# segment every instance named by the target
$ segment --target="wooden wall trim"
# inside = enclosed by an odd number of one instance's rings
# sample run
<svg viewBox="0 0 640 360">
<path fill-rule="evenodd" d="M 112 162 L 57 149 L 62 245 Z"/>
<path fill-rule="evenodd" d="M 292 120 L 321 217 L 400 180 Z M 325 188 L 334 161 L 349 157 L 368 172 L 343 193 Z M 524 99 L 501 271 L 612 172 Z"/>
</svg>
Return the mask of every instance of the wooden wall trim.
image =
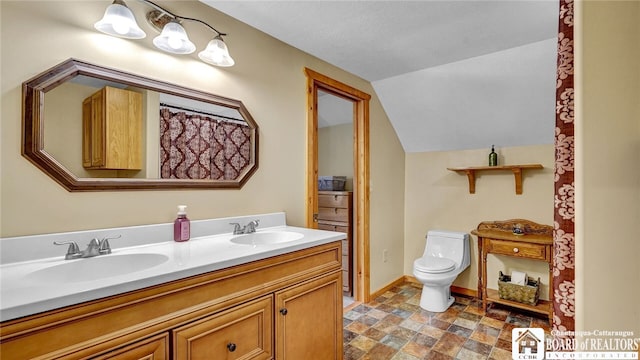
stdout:
<svg viewBox="0 0 640 360">
<path fill-rule="evenodd" d="M 403 285 L 408 283 L 417 285 L 422 286 L 422 283 L 413 276 L 409 275 L 404 275 L 393 281 L 382 288 L 376 291 L 371 294 L 371 299 L 374 300 L 378 297 L 389 291 L 395 287 Z M 451 288 L 451 292 L 456 294 L 468 296 L 473 297 L 477 297 L 477 290 L 469 289 L 452 285 Z"/>
<path fill-rule="evenodd" d="M 305 196 L 307 204 L 305 218 L 307 227 L 317 228 L 317 224 L 314 220 L 314 215 L 318 210 L 317 187 L 318 166 L 317 161 L 318 144 L 317 135 L 318 130 L 317 117 L 317 90 L 321 89 L 350 101 L 354 102 L 354 204 L 354 239 L 356 274 L 354 297 L 356 301 L 365 303 L 370 301 L 370 255 L 369 238 L 370 234 L 369 223 L 370 214 L 369 183 L 370 170 L 369 131 L 369 107 L 370 95 L 346 84 L 307 68 L 303 68 L 307 79 L 307 151 L 306 192 Z"/>
</svg>

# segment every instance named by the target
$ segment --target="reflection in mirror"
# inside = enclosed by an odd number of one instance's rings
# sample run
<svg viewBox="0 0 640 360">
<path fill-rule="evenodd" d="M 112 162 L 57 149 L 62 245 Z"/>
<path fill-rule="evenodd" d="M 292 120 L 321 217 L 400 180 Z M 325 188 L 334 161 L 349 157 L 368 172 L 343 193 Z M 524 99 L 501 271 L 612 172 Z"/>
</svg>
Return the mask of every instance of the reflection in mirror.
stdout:
<svg viewBox="0 0 640 360">
<path fill-rule="evenodd" d="M 251 133 L 252 129 L 237 110 L 216 105 L 193 100 L 180 98 L 165 94 L 160 94 L 160 178 L 196 179 L 235 180 L 250 163 L 251 151 Z"/>
<path fill-rule="evenodd" d="M 242 102 L 89 64 L 71 59 L 24 83 L 23 88 L 24 124 L 23 155 L 69 190 L 78 191 L 109 189 L 114 190 L 180 188 L 240 188 L 257 168 L 258 127 Z"/>
</svg>

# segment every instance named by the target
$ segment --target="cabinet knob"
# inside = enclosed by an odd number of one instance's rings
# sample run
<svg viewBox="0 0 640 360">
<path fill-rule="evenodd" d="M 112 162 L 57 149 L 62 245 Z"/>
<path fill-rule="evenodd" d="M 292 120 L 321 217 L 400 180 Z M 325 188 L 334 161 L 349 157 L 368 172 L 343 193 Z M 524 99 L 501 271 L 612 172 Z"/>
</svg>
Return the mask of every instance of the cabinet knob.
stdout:
<svg viewBox="0 0 640 360">
<path fill-rule="evenodd" d="M 519 251 L 519 250 L 516 246 L 514 249 L 513 247 L 513 252 L 516 253 L 520 252 Z"/>
<path fill-rule="evenodd" d="M 228 352 L 233 352 L 235 351 L 237 347 L 236 344 L 232 343 L 228 343 L 230 344 L 227 344 L 227 349 L 230 351 Z"/>
<path fill-rule="evenodd" d="M 280 313 L 283 315 L 287 315 L 288 311 L 286 308 L 282 308 L 281 310 L 280 308 Z"/>
</svg>

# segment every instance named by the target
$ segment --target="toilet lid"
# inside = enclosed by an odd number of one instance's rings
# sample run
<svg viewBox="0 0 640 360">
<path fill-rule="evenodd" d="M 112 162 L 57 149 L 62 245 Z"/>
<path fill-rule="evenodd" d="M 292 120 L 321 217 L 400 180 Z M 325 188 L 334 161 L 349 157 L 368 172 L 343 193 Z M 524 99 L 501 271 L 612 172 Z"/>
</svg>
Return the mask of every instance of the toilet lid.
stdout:
<svg viewBox="0 0 640 360">
<path fill-rule="evenodd" d="M 424 256 L 424 257 L 417 259 L 414 264 L 416 270 L 423 272 L 430 273 L 442 273 L 450 271 L 455 268 L 455 262 L 451 259 L 429 256 Z"/>
</svg>

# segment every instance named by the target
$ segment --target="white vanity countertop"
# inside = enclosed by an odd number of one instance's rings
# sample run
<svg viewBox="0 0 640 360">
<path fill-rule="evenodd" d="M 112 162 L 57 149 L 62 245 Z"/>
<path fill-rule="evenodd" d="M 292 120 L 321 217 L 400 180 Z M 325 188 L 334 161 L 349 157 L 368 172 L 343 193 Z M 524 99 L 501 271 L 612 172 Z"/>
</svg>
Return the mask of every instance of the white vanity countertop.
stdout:
<svg viewBox="0 0 640 360">
<path fill-rule="evenodd" d="M 320 245 L 346 238 L 346 234 L 335 232 L 280 225 L 265 228 L 259 227 L 256 233 L 285 231 L 302 234 L 300 239 L 281 243 L 261 245 L 251 245 L 237 244 L 230 241 L 234 236 L 230 233 L 222 233 L 206 236 L 193 237 L 187 242 L 166 241 L 125 247 L 118 246 L 118 240 L 111 240 L 112 254 L 73 260 L 64 260 L 65 246 L 55 248 L 61 256 L 5 263 L 0 266 L 0 320 L 4 321 L 83 302 L 123 293 L 191 276 L 197 275 Z M 119 274 L 116 268 L 110 275 L 108 267 L 102 274 L 69 274 L 60 279 L 46 275 L 49 268 L 74 262 L 91 262 L 105 257 L 130 256 L 136 254 L 158 254 L 164 262 L 141 270 Z M 228 227 L 228 221 L 233 219 L 226 218 L 221 220 Z M 270 225 L 279 221 L 264 220 Z M 247 218 L 243 217 L 238 219 L 244 224 Z M 85 245 L 80 245 L 81 251 Z"/>
</svg>

